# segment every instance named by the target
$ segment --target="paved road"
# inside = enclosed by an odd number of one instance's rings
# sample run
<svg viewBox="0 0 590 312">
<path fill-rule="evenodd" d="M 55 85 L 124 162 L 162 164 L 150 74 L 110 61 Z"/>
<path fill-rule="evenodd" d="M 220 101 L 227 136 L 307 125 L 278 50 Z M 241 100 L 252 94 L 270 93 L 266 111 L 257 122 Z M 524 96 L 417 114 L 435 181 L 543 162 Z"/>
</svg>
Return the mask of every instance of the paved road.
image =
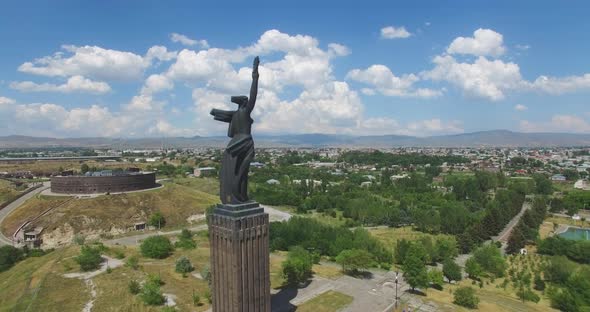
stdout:
<svg viewBox="0 0 590 312">
<path fill-rule="evenodd" d="M 525 212 L 527 210 L 531 208 L 531 206 L 532 196 L 527 196 L 527 197 L 523 204 L 521 211 L 512 219 L 498 235 L 498 236 L 493 237 L 494 242 L 495 241 L 500 241 L 504 243 L 507 243 L 513 228 L 517 225 L 518 222 Z"/>
<path fill-rule="evenodd" d="M 164 231 L 152 232 L 119 238 L 105 241 L 104 243 L 111 245 L 117 245 L 132 246 L 137 245 L 150 236 L 161 235 L 167 236 L 172 235 L 178 235 L 182 230 L 174 230 L 172 231 Z M 292 215 L 290 214 L 268 206 L 263 206 L 265 210 L 269 215 L 270 221 L 282 221 L 290 219 Z M 188 228 L 190 230 L 194 232 L 200 231 L 207 230 L 207 225 L 205 224 L 200 225 Z"/>
<path fill-rule="evenodd" d="M 0 225 L 8 215 L 26 201 L 31 198 L 38 194 L 50 186 L 50 182 L 43 182 L 43 186 L 30 192 L 11 203 L 4 208 L 0 210 Z M 11 239 L 6 237 L 0 232 L 0 246 L 7 245 L 12 245 Z"/>
</svg>

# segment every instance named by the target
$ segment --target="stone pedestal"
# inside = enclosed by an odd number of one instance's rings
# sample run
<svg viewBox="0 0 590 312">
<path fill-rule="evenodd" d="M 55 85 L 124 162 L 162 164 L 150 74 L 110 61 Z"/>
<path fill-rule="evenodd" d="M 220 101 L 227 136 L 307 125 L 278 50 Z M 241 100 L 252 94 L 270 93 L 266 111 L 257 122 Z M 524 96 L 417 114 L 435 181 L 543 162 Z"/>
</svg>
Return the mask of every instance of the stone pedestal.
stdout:
<svg viewBox="0 0 590 312">
<path fill-rule="evenodd" d="M 270 312 L 269 239 L 269 217 L 258 203 L 252 202 L 237 205 L 221 204 L 216 207 L 209 221 L 212 278 L 213 312 Z"/>
</svg>

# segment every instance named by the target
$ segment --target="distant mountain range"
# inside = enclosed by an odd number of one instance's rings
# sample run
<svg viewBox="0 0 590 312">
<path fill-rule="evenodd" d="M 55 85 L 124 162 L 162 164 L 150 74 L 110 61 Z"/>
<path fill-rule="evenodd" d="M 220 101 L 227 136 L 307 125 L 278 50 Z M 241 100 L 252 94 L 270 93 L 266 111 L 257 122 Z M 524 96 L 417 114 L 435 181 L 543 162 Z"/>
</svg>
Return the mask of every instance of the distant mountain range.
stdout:
<svg viewBox="0 0 590 312">
<path fill-rule="evenodd" d="M 590 146 L 590 134 L 550 133 L 523 133 L 504 130 L 494 130 L 460 134 L 422 137 L 393 135 L 365 136 L 314 134 L 282 135 L 277 136 L 259 135 L 255 136 L 256 147 L 353 147 L 364 148 L 411 147 L 553 147 Z M 0 136 L 0 149 L 13 148 L 70 147 L 82 147 L 128 149 L 155 148 L 220 147 L 226 145 L 228 137 L 197 137 L 139 138 L 53 138 L 12 135 L 10 136 Z"/>
</svg>

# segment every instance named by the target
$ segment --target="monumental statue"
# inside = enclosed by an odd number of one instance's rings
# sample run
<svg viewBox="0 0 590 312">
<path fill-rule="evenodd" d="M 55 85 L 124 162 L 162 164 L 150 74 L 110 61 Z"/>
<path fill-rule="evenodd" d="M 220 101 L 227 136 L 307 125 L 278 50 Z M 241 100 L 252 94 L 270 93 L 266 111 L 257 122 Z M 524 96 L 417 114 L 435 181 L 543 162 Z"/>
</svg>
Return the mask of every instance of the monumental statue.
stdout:
<svg viewBox="0 0 590 312">
<path fill-rule="evenodd" d="M 250 115 L 255 106 L 259 75 L 258 70 L 259 58 L 255 57 L 253 66 L 250 96 L 232 96 L 231 101 L 239 106 L 235 111 L 212 109 L 211 114 L 216 120 L 228 123 L 228 135 L 231 139 L 224 151 L 220 173 L 220 194 L 221 204 L 217 205 L 209 217 L 209 224 L 212 276 L 213 312 L 270 312 L 269 238 L 269 217 L 258 203 L 248 198 L 247 189 L 250 163 L 254 157 L 254 144 L 251 133 L 253 120 Z"/>
<path fill-rule="evenodd" d="M 244 96 L 232 96 L 231 101 L 239 106 L 236 111 L 226 111 L 217 109 L 213 109 L 211 112 L 215 120 L 221 121 L 229 123 L 228 131 L 228 135 L 231 139 L 225 150 L 221 166 L 220 177 L 220 198 L 223 204 L 237 204 L 247 202 L 248 200 L 247 190 L 249 166 L 254 157 L 254 143 L 251 134 L 251 130 L 253 121 L 250 115 L 255 105 L 257 94 L 259 74 L 258 72 L 259 58 L 256 57 L 253 64 L 252 79 L 253 79 L 250 91 L 250 97 Z"/>
</svg>

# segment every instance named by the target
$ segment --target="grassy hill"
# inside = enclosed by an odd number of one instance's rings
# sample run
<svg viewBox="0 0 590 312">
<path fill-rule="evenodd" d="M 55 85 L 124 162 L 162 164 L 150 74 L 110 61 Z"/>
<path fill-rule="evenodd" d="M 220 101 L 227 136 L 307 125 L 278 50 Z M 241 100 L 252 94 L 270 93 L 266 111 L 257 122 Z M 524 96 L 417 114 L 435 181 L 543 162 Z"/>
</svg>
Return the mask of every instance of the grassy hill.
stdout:
<svg viewBox="0 0 590 312">
<path fill-rule="evenodd" d="M 21 189 L 23 189 L 27 187 L 24 187 L 18 188 L 15 184 L 10 182 L 10 181 L 0 179 L 0 205 L 11 200 L 12 200 L 20 193 Z"/>
<path fill-rule="evenodd" d="M 12 234 L 20 224 L 29 219 L 34 218 L 49 207 L 57 207 L 33 224 L 44 227 L 44 240 L 57 241 L 64 243 L 69 242 L 74 234 L 80 233 L 91 237 L 95 237 L 126 232 L 137 222 L 147 221 L 150 215 L 158 211 L 162 213 L 166 220 L 166 228 L 178 228 L 187 224 L 187 218 L 192 215 L 203 214 L 208 207 L 218 202 L 218 198 L 214 195 L 199 190 L 194 185 L 183 185 L 172 182 L 164 182 L 164 188 L 149 191 L 123 194 L 98 196 L 94 198 L 80 199 L 67 197 L 37 196 L 31 199 L 8 216 L 0 227 L 4 234 L 8 236 Z M 211 183 L 194 178 L 192 184 L 206 184 Z"/>
</svg>

